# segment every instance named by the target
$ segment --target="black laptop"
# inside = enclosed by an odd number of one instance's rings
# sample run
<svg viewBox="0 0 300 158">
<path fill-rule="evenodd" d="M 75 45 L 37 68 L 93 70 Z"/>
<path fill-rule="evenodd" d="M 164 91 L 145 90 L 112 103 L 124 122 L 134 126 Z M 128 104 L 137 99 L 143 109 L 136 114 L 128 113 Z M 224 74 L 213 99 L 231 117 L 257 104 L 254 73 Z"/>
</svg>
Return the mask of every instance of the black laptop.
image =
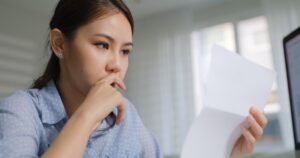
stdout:
<svg viewBox="0 0 300 158">
<path fill-rule="evenodd" d="M 287 74 L 287 78 L 288 84 L 289 94 L 291 109 L 293 128 L 295 147 L 296 150 L 300 150 L 300 28 L 299 28 L 294 31 L 284 38 L 283 42 L 284 46 L 284 51 L 285 59 Z"/>
</svg>

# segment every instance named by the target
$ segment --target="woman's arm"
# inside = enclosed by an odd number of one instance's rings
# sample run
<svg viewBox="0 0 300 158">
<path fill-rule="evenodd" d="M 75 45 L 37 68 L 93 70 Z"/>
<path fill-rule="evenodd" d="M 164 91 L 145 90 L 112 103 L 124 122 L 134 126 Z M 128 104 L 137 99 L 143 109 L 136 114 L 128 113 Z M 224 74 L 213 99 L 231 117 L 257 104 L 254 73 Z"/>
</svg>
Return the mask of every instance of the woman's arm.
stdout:
<svg viewBox="0 0 300 158">
<path fill-rule="evenodd" d="M 54 142 L 47 151 L 46 151 L 42 157 L 45 158 L 82 158 L 88 141 L 89 137 L 92 132 L 92 126 L 88 119 L 84 116 L 83 115 L 74 113 L 74 114 L 67 123 Z"/>
</svg>

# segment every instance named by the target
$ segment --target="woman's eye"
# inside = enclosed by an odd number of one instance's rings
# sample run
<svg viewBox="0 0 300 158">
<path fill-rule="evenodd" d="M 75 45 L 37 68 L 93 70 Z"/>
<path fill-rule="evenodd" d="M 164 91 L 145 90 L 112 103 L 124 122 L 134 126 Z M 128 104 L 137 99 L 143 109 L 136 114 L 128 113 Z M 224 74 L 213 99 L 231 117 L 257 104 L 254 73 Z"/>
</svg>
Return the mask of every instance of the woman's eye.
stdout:
<svg viewBox="0 0 300 158">
<path fill-rule="evenodd" d="M 125 56 L 126 55 L 130 54 L 131 51 L 129 50 L 122 50 L 122 52 Z"/>
<path fill-rule="evenodd" d="M 105 49 L 109 49 L 109 44 L 104 42 L 100 42 L 102 43 L 95 44 L 100 48 Z"/>
</svg>

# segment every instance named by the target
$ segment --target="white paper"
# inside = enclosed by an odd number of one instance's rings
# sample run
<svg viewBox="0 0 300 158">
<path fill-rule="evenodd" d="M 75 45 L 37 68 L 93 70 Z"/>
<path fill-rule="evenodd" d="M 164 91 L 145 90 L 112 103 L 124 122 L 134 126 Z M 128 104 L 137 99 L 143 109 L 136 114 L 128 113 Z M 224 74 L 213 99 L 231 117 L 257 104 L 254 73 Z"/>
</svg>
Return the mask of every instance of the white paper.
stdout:
<svg viewBox="0 0 300 158">
<path fill-rule="evenodd" d="M 193 123 L 185 140 L 180 158 L 228 158 L 236 141 L 241 136 L 240 124 L 246 122 L 245 120 L 249 113 L 250 106 L 255 106 L 258 110 L 263 111 L 274 80 L 275 74 L 274 72 L 251 62 L 234 53 L 227 50 L 219 46 L 213 46 L 212 53 L 211 62 L 204 94 L 204 106 L 198 117 Z"/>
</svg>

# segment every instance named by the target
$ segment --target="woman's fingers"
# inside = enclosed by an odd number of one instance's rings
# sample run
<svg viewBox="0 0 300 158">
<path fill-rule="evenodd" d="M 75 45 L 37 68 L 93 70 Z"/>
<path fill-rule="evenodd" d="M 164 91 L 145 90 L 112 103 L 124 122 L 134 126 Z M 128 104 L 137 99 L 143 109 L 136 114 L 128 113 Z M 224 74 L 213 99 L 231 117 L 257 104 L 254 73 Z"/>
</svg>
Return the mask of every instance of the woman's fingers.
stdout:
<svg viewBox="0 0 300 158">
<path fill-rule="evenodd" d="M 112 73 L 110 74 L 104 78 L 103 78 L 95 83 L 98 84 L 105 84 L 103 83 L 111 85 L 112 84 L 116 84 L 116 87 L 117 85 L 120 89 L 125 90 L 126 90 L 126 87 L 123 81 L 119 78 L 118 74 L 114 73 Z"/>
<path fill-rule="evenodd" d="M 101 99 L 103 101 L 107 99 L 110 100 L 108 104 L 110 105 L 109 111 L 107 111 L 107 116 L 116 106 L 118 109 L 118 114 L 116 118 L 116 124 L 120 124 L 122 121 L 125 115 L 125 105 L 123 97 L 121 93 L 114 89 L 116 86 L 120 88 L 121 89 L 126 90 L 126 87 L 124 83 L 116 73 L 112 73 L 99 80 L 95 83 L 94 88 L 102 91 L 101 93 L 104 93 L 104 90 L 109 96 L 113 97 L 112 100 L 106 97 Z M 100 86 L 101 88 L 104 84 L 107 89 L 106 90 L 104 89 L 99 88 Z M 99 96 L 100 94 L 100 93 L 98 94 Z"/>
<path fill-rule="evenodd" d="M 255 144 L 256 143 L 256 139 L 255 138 L 248 129 L 247 129 L 243 126 L 241 124 L 240 129 L 241 127 L 241 131 L 246 140 L 249 144 Z"/>
<path fill-rule="evenodd" d="M 116 77 L 113 83 L 116 83 L 119 88 L 123 90 L 126 90 L 126 87 L 124 83 L 121 79 L 117 78 Z"/>
<path fill-rule="evenodd" d="M 249 133 L 252 133 L 253 137 L 257 140 L 259 140 L 263 134 L 263 131 L 267 123 L 267 119 L 264 114 L 253 107 L 250 110 L 250 114 L 247 118 L 250 125 L 249 131 L 252 131 Z"/>
<path fill-rule="evenodd" d="M 264 114 L 261 112 L 252 107 L 250 110 L 249 116 L 247 118 L 247 120 L 246 120 L 250 126 L 249 128 L 244 126 L 244 124 L 241 124 L 240 127 L 242 135 L 238 141 L 237 142 L 233 151 L 232 150 L 233 156 L 240 156 L 249 153 L 253 152 L 254 149 L 256 144 L 259 140 L 263 134 L 263 131 L 267 123 L 267 120 Z M 234 154 L 234 153 L 238 153 L 239 154 Z"/>
<path fill-rule="evenodd" d="M 125 111 L 126 107 L 124 102 L 122 101 L 118 107 L 118 114 L 116 120 L 116 124 L 120 125 L 119 124 L 121 123 L 125 116 Z"/>
<path fill-rule="evenodd" d="M 247 118 L 247 120 L 250 126 L 249 128 L 245 128 L 242 124 L 241 127 L 241 131 L 243 135 L 248 143 L 249 147 L 254 147 L 256 143 L 261 137 L 263 134 L 264 127 L 266 126 L 267 122 L 267 120 L 264 114 L 260 112 L 254 108 L 251 108 L 250 110 L 250 114 Z"/>
<path fill-rule="evenodd" d="M 257 141 L 254 137 L 249 130 L 250 129 L 247 129 L 243 126 L 241 126 L 241 131 L 244 138 L 242 139 L 245 139 L 245 143 L 241 146 L 239 147 L 243 149 L 243 154 L 249 153 L 253 152 L 253 151 L 255 147 L 255 145 Z"/>
<path fill-rule="evenodd" d="M 104 82 L 115 87 L 116 86 L 117 86 L 121 89 L 126 90 L 126 87 L 124 83 L 118 76 L 116 73 L 111 73 L 113 74 L 109 74 L 106 78 L 103 79 L 103 83 Z M 120 124 L 124 118 L 125 114 L 125 110 L 126 108 L 122 95 L 118 93 L 117 95 L 119 99 L 116 100 L 120 100 L 120 101 L 117 108 L 118 108 L 118 114 L 116 118 L 116 124 Z M 115 85 L 112 85 L 113 84 Z"/>
<path fill-rule="evenodd" d="M 117 105 L 118 110 L 118 114 L 116 118 L 116 124 L 120 124 L 124 118 L 125 114 L 125 109 L 126 107 L 124 102 L 123 97 L 119 92 L 115 91 L 117 96 L 116 100 L 120 100 L 119 101 Z M 103 83 L 104 81 L 105 83 L 113 86 L 113 87 L 117 86 L 121 89 L 126 90 L 126 87 L 123 81 L 119 78 L 117 74 L 114 73 L 107 76 L 107 77 L 103 79 Z"/>
<path fill-rule="evenodd" d="M 254 118 L 252 115 L 249 115 L 248 118 L 247 118 L 250 125 L 250 128 L 252 132 L 251 132 L 257 141 L 258 140 L 259 140 L 263 134 L 263 129 L 259 124 Z"/>
<path fill-rule="evenodd" d="M 262 128 L 266 128 L 265 127 L 267 123 L 267 119 L 265 115 L 261 112 L 256 109 L 257 108 L 252 107 L 250 110 L 250 113 L 253 117 L 258 123 Z"/>
</svg>

